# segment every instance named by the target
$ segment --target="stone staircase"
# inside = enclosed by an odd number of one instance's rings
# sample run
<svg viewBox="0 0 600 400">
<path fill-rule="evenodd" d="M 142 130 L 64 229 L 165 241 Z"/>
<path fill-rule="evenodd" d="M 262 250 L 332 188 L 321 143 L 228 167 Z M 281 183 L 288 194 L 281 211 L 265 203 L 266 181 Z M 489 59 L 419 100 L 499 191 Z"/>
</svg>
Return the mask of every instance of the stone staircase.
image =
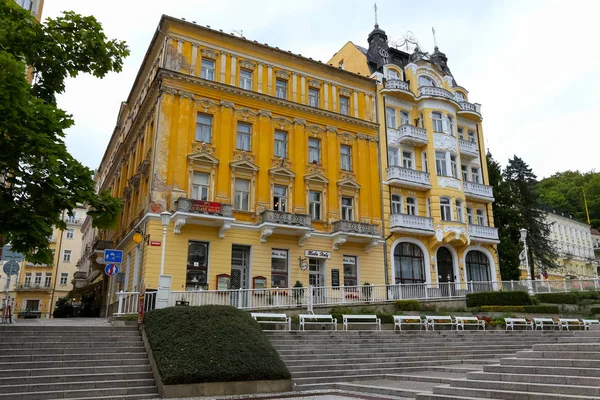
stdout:
<svg viewBox="0 0 600 400">
<path fill-rule="evenodd" d="M 443 383 L 447 389 L 460 382 L 467 382 L 464 376 L 478 373 L 489 364 L 497 364 L 501 361 L 517 359 L 516 355 L 528 353 L 538 343 L 559 343 L 570 340 L 576 340 L 583 335 L 588 335 L 594 332 L 552 331 L 465 331 L 383 331 L 308 331 L 304 332 L 268 331 L 267 335 L 291 372 L 295 390 L 340 389 L 414 398 L 421 392 L 435 397 L 417 397 L 422 400 L 444 398 L 452 399 L 465 398 L 464 394 L 448 397 L 436 387 Z M 480 393 L 472 398 L 489 397 Z M 510 369 L 512 365 L 504 364 Z"/>
<path fill-rule="evenodd" d="M 92 400 L 109 399 L 140 399 L 159 398 L 158 393 L 145 349 L 137 327 L 85 326 L 18 326 L 0 325 L 0 400 L 39 400 L 68 398 L 73 400 L 80 399 Z"/>
<path fill-rule="evenodd" d="M 446 385 L 433 388 L 433 393 L 418 394 L 416 400 L 461 399 L 478 399 L 482 398 L 535 400 L 600 399 L 600 331 L 586 333 L 580 338 L 563 338 L 560 343 L 534 344 L 532 350 L 517 352 L 515 356 L 502 358 L 499 364 L 485 365 L 482 372 L 469 372 L 465 379 L 458 379 Z"/>
</svg>

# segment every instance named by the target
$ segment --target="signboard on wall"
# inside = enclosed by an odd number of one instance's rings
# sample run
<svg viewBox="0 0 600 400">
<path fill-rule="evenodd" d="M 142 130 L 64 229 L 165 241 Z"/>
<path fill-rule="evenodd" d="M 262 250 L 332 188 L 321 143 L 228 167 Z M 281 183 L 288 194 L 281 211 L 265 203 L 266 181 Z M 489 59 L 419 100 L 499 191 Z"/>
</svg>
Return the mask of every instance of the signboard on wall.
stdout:
<svg viewBox="0 0 600 400">
<path fill-rule="evenodd" d="M 334 287 L 339 287 L 340 285 L 340 276 L 339 269 L 332 269 L 331 272 L 331 286 Z"/>
<path fill-rule="evenodd" d="M 190 212 L 209 213 L 213 213 L 220 214 L 222 211 L 222 207 L 221 203 L 211 202 L 199 200 L 192 200 L 190 206 Z"/>
<path fill-rule="evenodd" d="M 284 250 L 272 249 L 272 258 L 279 259 L 287 259 L 287 250 Z"/>
<path fill-rule="evenodd" d="M 308 257 L 313 258 L 330 259 L 331 257 L 331 252 L 326 251 L 310 250 L 305 250 L 305 256 Z"/>
<path fill-rule="evenodd" d="M 352 256 L 343 256 L 343 263 L 346 264 L 355 265 L 356 263 L 356 257 Z"/>
</svg>

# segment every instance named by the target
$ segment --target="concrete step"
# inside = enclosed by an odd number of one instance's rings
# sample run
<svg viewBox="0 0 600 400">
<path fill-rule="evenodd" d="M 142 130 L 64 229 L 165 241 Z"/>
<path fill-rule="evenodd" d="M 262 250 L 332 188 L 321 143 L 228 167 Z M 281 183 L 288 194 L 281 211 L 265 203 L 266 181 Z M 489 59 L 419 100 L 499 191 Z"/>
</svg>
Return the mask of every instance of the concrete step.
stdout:
<svg viewBox="0 0 600 400">
<path fill-rule="evenodd" d="M 10 362 L 0 363 L 0 370 L 30 369 L 51 368 L 71 368 L 88 367 L 101 366 L 122 365 L 120 366 L 144 365 L 148 365 L 148 358 L 141 353 L 140 353 L 141 356 L 134 358 L 107 359 L 107 360 L 98 359 L 92 360 L 51 361 L 42 361 L 20 362 Z"/>
<path fill-rule="evenodd" d="M 128 336 L 139 337 L 139 331 L 137 330 L 103 331 L 98 332 L 94 331 L 82 331 L 64 332 L 42 331 L 35 332 L 27 331 L 0 331 L 0 335 L 4 338 L 20 338 L 30 340 L 34 340 L 38 338 L 66 337 L 75 338 L 93 338 L 109 336 Z"/>
<path fill-rule="evenodd" d="M 24 343 L 33 343 L 66 342 L 74 342 L 79 343 L 86 342 L 90 343 L 109 342 L 138 341 L 142 341 L 139 335 L 121 335 L 115 334 L 113 335 L 104 335 L 95 337 L 79 336 L 42 336 L 38 337 L 34 336 L 28 337 L 3 337 L 2 344 Z"/>
<path fill-rule="evenodd" d="M 460 398 L 490 398 L 499 399 L 522 400 L 592 400 L 590 399 L 598 400 L 598 397 L 594 396 L 589 396 L 579 395 L 537 392 L 523 392 L 507 390 L 498 390 L 467 388 L 462 388 L 450 386 L 440 386 L 433 389 L 433 394 L 442 394 L 454 396 L 458 396 Z"/>
<path fill-rule="evenodd" d="M 0 385 L 6 386 L 11 385 L 26 385 L 42 383 L 78 382 L 90 381 L 94 381 L 98 382 L 111 380 L 113 381 L 154 379 L 152 372 L 149 370 L 144 372 L 129 372 L 99 373 L 63 375 L 49 375 L 31 376 L 9 377 L 0 378 Z"/>
<path fill-rule="evenodd" d="M 82 397 L 72 398 L 69 400 L 157 400 L 162 399 L 157 391 L 156 393 L 148 394 L 123 395 L 115 396 L 88 397 Z"/>
<path fill-rule="evenodd" d="M 90 367 L 78 367 L 56 368 L 23 369 L 13 370 L 0 370 L 0 377 L 16 377 L 33 376 L 66 375 L 101 373 L 122 372 L 146 372 L 150 370 L 150 365 L 147 363 L 146 365 L 126 366 L 112 366 Z"/>
<path fill-rule="evenodd" d="M 563 351 L 570 350 L 568 351 L 587 352 L 600 352 L 600 343 L 558 343 L 554 344 L 537 344 L 533 346 L 533 351 Z"/>
<path fill-rule="evenodd" d="M 339 348 L 342 346 L 349 349 L 351 348 L 356 349 L 360 348 L 393 347 L 398 348 L 410 346 L 426 346 L 430 347 L 463 346 L 471 345 L 478 346 L 484 346 L 490 343 L 490 340 L 481 341 L 455 340 L 450 339 L 446 341 L 406 341 L 402 342 L 390 341 L 377 342 L 371 341 L 366 341 L 363 343 L 354 343 L 341 341 L 339 342 L 310 342 L 293 344 L 293 342 L 284 345 L 272 343 L 274 348 L 278 350 L 304 349 L 308 349 L 316 347 L 323 348 Z M 501 340 L 493 340 L 494 344 L 499 345 L 520 345 L 524 347 L 531 348 L 540 341 L 535 340 L 529 341 Z"/>
<path fill-rule="evenodd" d="M 561 359 L 539 358 L 506 357 L 500 360 L 500 363 L 504 365 L 527 366 L 534 366 L 538 367 L 543 366 L 559 366 L 581 368 L 593 368 L 598 367 L 599 363 L 595 360 L 577 359 Z"/>
<path fill-rule="evenodd" d="M 137 326 L 37 326 L 13 324 L 15 325 L 4 325 L 0 326 L 0 334 L 7 332 L 21 332 L 25 335 L 35 336 L 39 333 L 47 333 L 52 332 L 58 334 L 69 334 L 79 332 L 86 332 L 92 336 L 96 333 L 107 332 L 130 331 L 140 332 L 139 331 Z"/>
<path fill-rule="evenodd" d="M 592 396 L 596 398 L 600 397 L 600 387 L 596 386 L 564 385 L 548 383 L 536 383 L 520 382 L 473 380 L 463 379 L 452 382 L 451 386 L 454 387 L 491 390 L 504 390 L 520 392 L 531 392 L 548 393 L 568 395 L 577 395 Z"/>
<path fill-rule="evenodd" d="M 18 362 L 32 362 L 55 361 L 77 361 L 98 360 L 103 359 L 107 360 L 112 359 L 147 359 L 145 352 L 135 351 L 137 352 L 125 353 L 121 352 L 115 353 L 93 353 L 71 354 L 38 354 L 16 355 L 0 355 L 0 369 L 3 363 Z"/>
<path fill-rule="evenodd" d="M 384 386 L 369 383 L 369 380 L 364 383 L 355 383 L 341 382 L 317 384 L 306 385 L 302 385 L 301 389 L 296 390 L 313 390 L 334 389 L 355 392 L 397 397 L 404 398 L 413 398 L 422 390 L 418 388 L 414 389 L 398 387 Z"/>
<path fill-rule="evenodd" d="M 3 349 L 0 351 L 0 355 L 6 356 L 19 355 L 27 356 L 46 355 L 77 354 L 102 354 L 102 352 L 107 351 L 112 352 L 116 350 L 129 353 L 136 352 L 145 352 L 142 342 L 137 344 L 129 346 L 120 346 L 117 348 L 107 348 L 109 347 L 102 348 L 32 348 L 10 349 Z"/>
<path fill-rule="evenodd" d="M 438 352 L 429 352 L 391 353 L 388 355 L 375 355 L 368 357 L 353 355 L 347 355 L 350 357 L 336 357 L 333 355 L 330 357 L 306 357 L 301 359 L 297 359 L 284 357 L 282 358 L 288 366 L 298 366 L 310 364 L 332 364 L 341 363 L 364 364 L 373 364 L 383 362 L 393 362 L 406 360 L 415 357 L 427 358 L 432 357 L 444 357 L 451 356 L 468 357 L 477 356 L 482 353 L 478 351 L 442 351 Z M 514 355 L 514 352 L 508 351 L 505 353 L 497 353 L 493 354 L 494 358 L 510 356 Z"/>
<path fill-rule="evenodd" d="M 600 377 L 600 368 L 582 368 L 564 367 L 559 363 L 552 366 L 529 366 L 507 365 L 487 365 L 483 366 L 483 372 L 500 373 L 508 373 L 548 375 L 578 376 L 593 377 Z"/>
<path fill-rule="evenodd" d="M 429 393 L 418 393 L 415 398 L 417 400 L 479 400 L 482 398 L 480 397 L 476 397 L 454 396 L 441 394 Z"/>
<path fill-rule="evenodd" d="M 79 390 L 65 390 L 55 391 L 33 392 L 5 393 L 0 393 L 0 399 L 21 400 L 40 400 L 66 398 L 100 398 L 104 399 L 110 396 L 119 396 L 116 398 L 122 398 L 127 395 L 142 395 L 146 397 L 150 395 L 155 396 L 157 391 L 155 385 L 149 386 L 139 386 L 112 388 L 99 388 Z"/>
<path fill-rule="evenodd" d="M 141 342 L 141 338 L 128 338 L 124 340 L 100 342 L 90 341 L 81 342 L 75 341 L 68 341 L 64 342 L 60 341 L 44 342 L 24 342 L 8 343 L 0 342 L 0 352 L 6 349 L 47 348 L 102 348 L 125 347 L 133 345 L 139 345 Z"/>
<path fill-rule="evenodd" d="M 407 347 L 397 348 L 376 346 L 374 347 L 363 347 L 350 349 L 338 346 L 339 347 L 329 347 L 323 348 L 315 347 L 303 349 L 277 350 L 281 356 L 305 355 L 332 354 L 349 354 L 353 355 L 360 354 L 379 354 L 406 350 Z M 479 350 L 483 352 L 488 352 L 501 351 L 505 349 L 521 349 L 519 350 L 527 349 L 527 346 L 522 346 L 516 345 L 508 346 L 491 344 L 486 346 L 465 345 L 463 346 L 412 346 L 408 347 L 414 351 L 426 351 L 445 350 L 457 351 L 468 350 Z"/>
<path fill-rule="evenodd" d="M 579 359 L 596 360 L 600 361 L 600 352 L 593 352 L 575 351 L 569 350 L 565 347 L 564 351 L 520 351 L 516 353 L 516 356 L 522 358 L 540 358 L 563 359 Z"/>
<path fill-rule="evenodd" d="M 496 373 L 475 371 L 467 373 L 467 379 L 474 380 L 499 381 L 506 382 L 516 382 L 535 383 L 546 384 L 569 385 L 596 386 L 600 387 L 600 377 L 567 376 L 565 375 L 549 375 L 527 374 L 505 373 Z"/>
<path fill-rule="evenodd" d="M 0 393 L 14 393 L 37 392 L 51 391 L 53 392 L 69 390 L 77 390 L 109 388 L 143 387 L 149 386 L 153 386 L 155 383 L 154 379 L 140 379 L 138 380 L 127 380 L 105 381 L 84 381 L 80 382 L 76 381 L 52 383 L 45 383 L 4 385 L 0 386 Z"/>
</svg>

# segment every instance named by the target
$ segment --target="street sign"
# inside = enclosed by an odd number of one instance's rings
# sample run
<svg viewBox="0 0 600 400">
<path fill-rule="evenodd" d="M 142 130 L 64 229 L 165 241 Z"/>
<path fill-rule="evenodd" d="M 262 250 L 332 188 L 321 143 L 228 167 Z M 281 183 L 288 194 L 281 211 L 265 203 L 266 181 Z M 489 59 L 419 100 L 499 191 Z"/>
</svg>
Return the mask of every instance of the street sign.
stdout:
<svg viewBox="0 0 600 400">
<path fill-rule="evenodd" d="M 105 271 L 106 275 L 110 276 L 114 276 L 115 275 L 119 272 L 119 266 L 116 264 L 109 264 L 105 267 Z"/>
<path fill-rule="evenodd" d="M 2 248 L 2 256 L 0 260 L 1 261 L 13 261 L 20 262 L 24 260 L 24 255 L 20 253 L 15 252 L 11 251 L 12 247 L 9 243 Z"/>
<path fill-rule="evenodd" d="M 20 268 L 18 263 L 15 261 L 9 261 L 4 264 L 3 269 L 4 273 L 9 276 L 18 274 Z"/>
<path fill-rule="evenodd" d="M 109 263 L 122 263 L 123 255 L 123 251 L 121 250 L 109 249 L 105 249 L 104 252 L 104 262 Z"/>
</svg>

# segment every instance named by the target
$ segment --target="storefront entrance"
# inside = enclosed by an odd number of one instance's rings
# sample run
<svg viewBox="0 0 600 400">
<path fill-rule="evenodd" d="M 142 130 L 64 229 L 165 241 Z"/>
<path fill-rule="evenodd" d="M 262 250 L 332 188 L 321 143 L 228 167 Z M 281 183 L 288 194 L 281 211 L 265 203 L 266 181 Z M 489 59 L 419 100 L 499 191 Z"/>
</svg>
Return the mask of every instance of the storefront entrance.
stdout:
<svg viewBox="0 0 600 400">
<path fill-rule="evenodd" d="M 230 290 L 243 289 L 249 289 L 250 252 L 250 246 L 232 245 L 231 266 Z M 237 292 L 233 291 L 231 293 L 231 305 L 239 307 L 245 307 L 248 303 L 249 295 L 248 291 L 241 290 Z"/>
<path fill-rule="evenodd" d="M 325 267 L 325 259 L 313 258 L 309 258 L 309 285 L 314 286 L 314 298 L 315 304 L 321 304 L 325 302 L 325 290 L 319 288 L 325 285 L 324 279 Z"/>
<path fill-rule="evenodd" d="M 450 283 L 454 282 L 454 277 L 453 258 L 451 252 L 445 247 L 438 248 L 437 255 L 438 281 L 441 285 L 440 284 L 440 289 L 442 296 L 447 297 L 453 292 L 454 287 Z"/>
</svg>

